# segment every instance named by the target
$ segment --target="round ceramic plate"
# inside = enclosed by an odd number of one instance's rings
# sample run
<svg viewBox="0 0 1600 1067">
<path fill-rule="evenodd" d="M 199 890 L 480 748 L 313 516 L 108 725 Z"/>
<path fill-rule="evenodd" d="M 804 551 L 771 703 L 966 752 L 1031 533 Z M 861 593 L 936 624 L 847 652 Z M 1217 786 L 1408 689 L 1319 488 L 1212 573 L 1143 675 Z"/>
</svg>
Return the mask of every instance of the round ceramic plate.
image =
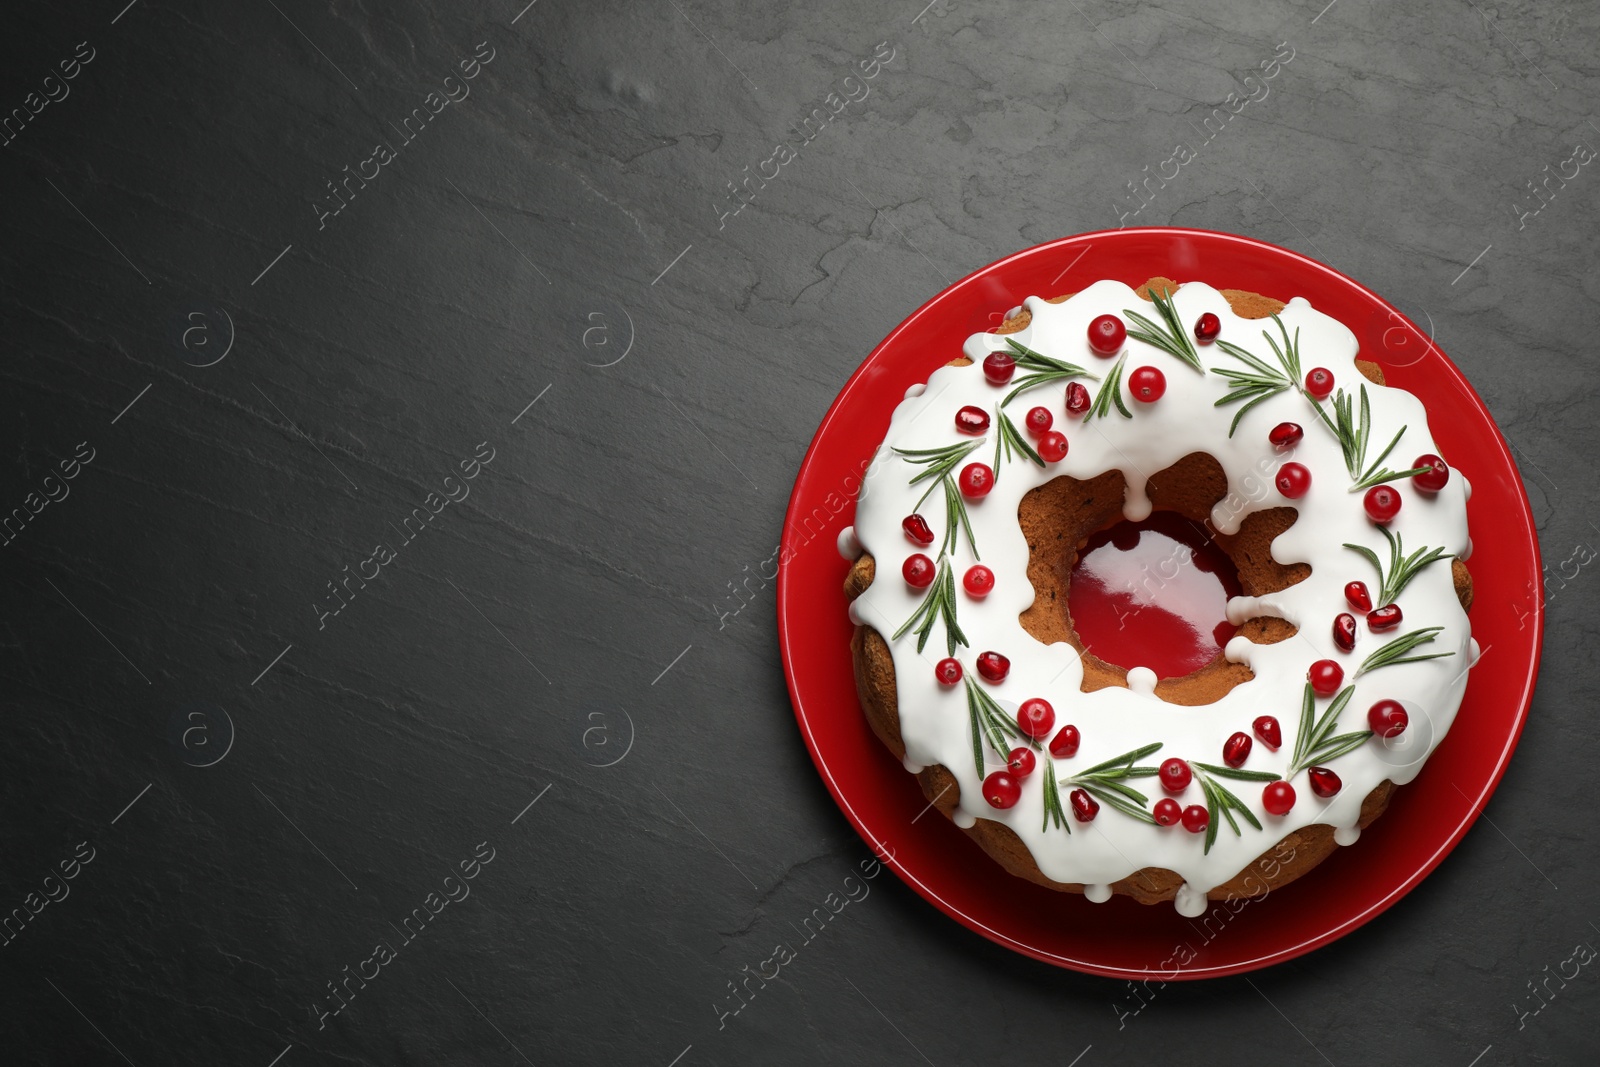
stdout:
<svg viewBox="0 0 1600 1067">
<path fill-rule="evenodd" d="M 1296 957 L 1356 930 L 1395 903 L 1444 859 L 1486 804 L 1514 749 L 1531 703 L 1542 637 L 1541 567 L 1532 515 L 1510 452 L 1480 398 L 1430 337 L 1378 296 L 1340 273 L 1294 252 L 1238 236 L 1169 227 L 1089 233 L 1029 249 L 983 268 L 936 295 L 889 334 L 851 377 L 826 415 L 801 465 L 786 517 L 777 599 L 782 656 L 799 728 L 825 783 L 848 819 L 903 880 L 953 919 L 1001 945 L 1057 966 L 1114 977 L 1190 979 L 1242 973 Z M 1170 905 L 1142 906 L 1122 896 L 1100 905 L 1015 878 L 989 859 L 965 834 L 928 806 L 916 782 L 872 735 L 857 702 L 849 644 L 852 628 L 842 587 L 849 566 L 835 550 L 836 536 L 852 519 L 861 477 L 906 389 L 957 355 L 966 336 L 995 326 L 1027 297 L 1072 293 L 1103 277 L 1136 286 L 1156 275 L 1287 298 L 1302 296 L 1355 331 L 1363 357 L 1380 363 L 1389 383 L 1420 396 L 1443 454 L 1469 477 L 1474 491 L 1468 507 L 1475 595 L 1470 621 L 1482 651 L 1453 729 L 1417 780 L 1398 791 L 1387 812 L 1352 847 L 1339 849 L 1312 874 L 1259 900 L 1215 906 L 1199 920 L 1184 920 Z"/>
</svg>

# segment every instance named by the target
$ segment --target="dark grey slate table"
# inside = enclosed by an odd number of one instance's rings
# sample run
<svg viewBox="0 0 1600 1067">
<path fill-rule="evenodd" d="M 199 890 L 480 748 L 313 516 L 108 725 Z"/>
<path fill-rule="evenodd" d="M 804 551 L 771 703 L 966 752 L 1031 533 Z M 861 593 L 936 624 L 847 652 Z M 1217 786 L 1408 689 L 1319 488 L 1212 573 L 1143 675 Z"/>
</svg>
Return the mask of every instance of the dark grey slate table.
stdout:
<svg viewBox="0 0 1600 1067">
<path fill-rule="evenodd" d="M 1574 960 L 1600 939 L 1594 849 L 1596 444 L 1597 207 L 1594 12 L 1580 3 L 991 3 L 467 3 L 100 0 L 70 6 L 14 5 L 0 34 L 5 326 L 0 651 L 5 740 L 0 800 L 6 1062 L 78 1064 L 961 1063 L 1593 1063 L 1600 974 Z M 1436 874 L 1385 917 L 1334 946 L 1265 974 L 1168 988 L 1129 1018 L 1125 986 L 1017 958 L 949 922 L 892 877 L 880 878 L 735 1016 L 729 988 L 870 855 L 825 794 L 795 731 L 776 650 L 771 561 L 795 468 L 821 415 L 851 370 L 890 327 L 944 284 L 1017 248 L 1122 222 L 1226 229 L 1287 245 L 1359 278 L 1428 326 L 1485 397 L 1521 461 L 1549 566 L 1550 622 L 1538 695 L 1520 750 L 1486 816 Z"/>
</svg>

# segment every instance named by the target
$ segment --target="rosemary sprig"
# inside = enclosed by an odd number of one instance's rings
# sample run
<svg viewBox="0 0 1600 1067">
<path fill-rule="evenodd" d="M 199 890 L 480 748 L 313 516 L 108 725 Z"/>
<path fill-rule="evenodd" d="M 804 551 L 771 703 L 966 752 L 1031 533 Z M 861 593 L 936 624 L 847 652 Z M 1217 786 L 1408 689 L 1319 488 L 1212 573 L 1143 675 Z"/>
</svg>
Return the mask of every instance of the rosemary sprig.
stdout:
<svg viewBox="0 0 1600 1067">
<path fill-rule="evenodd" d="M 1190 761 L 1190 767 L 1199 768 L 1212 775 L 1241 781 L 1260 782 L 1268 782 L 1280 780 L 1280 775 L 1271 772 L 1259 771 L 1251 771 L 1225 766 L 1213 765 L 1196 761 Z"/>
<path fill-rule="evenodd" d="M 1289 773 L 1291 776 L 1311 766 L 1328 762 L 1358 748 L 1372 735 L 1372 731 L 1366 730 L 1334 735 L 1339 716 L 1349 703 L 1354 693 L 1354 685 L 1347 686 L 1334 697 L 1320 719 L 1314 719 L 1314 692 L 1308 682 L 1304 694 L 1299 725 Z"/>
<path fill-rule="evenodd" d="M 1046 772 L 1043 777 L 1043 804 L 1045 816 L 1041 830 L 1048 830 L 1053 820 L 1057 828 L 1066 829 L 1070 835 L 1070 827 L 1062 805 L 1054 769 L 1054 761 L 1046 757 Z"/>
<path fill-rule="evenodd" d="M 960 492 L 951 476 L 947 475 L 941 481 L 944 488 L 946 511 L 946 531 L 940 547 L 941 556 L 950 554 L 958 545 L 959 540 L 958 531 L 964 531 L 975 561 L 981 559 L 976 545 L 964 496 Z"/>
<path fill-rule="evenodd" d="M 1390 641 L 1368 656 L 1356 671 L 1354 677 L 1358 678 L 1369 671 L 1392 665 L 1424 661 L 1452 656 L 1455 652 L 1441 652 L 1412 656 L 1407 654 L 1420 645 L 1432 642 L 1443 627 L 1430 627 L 1405 634 Z"/>
<path fill-rule="evenodd" d="M 1097 416 L 1108 417 L 1113 403 L 1123 416 L 1131 419 L 1132 415 L 1120 395 L 1121 381 L 1126 360 L 1125 352 L 1106 376 L 1088 411 L 1084 415 L 1084 424 Z"/>
<path fill-rule="evenodd" d="M 1190 766 L 1195 769 L 1195 778 L 1199 781 L 1207 803 L 1208 817 L 1204 850 L 1207 854 L 1217 838 L 1220 826 L 1218 815 L 1224 817 L 1237 837 L 1243 835 L 1233 814 L 1237 811 L 1256 830 L 1262 830 L 1261 823 L 1247 805 L 1242 802 L 1235 794 L 1213 777 L 1218 771 L 1228 770 L 1228 777 L 1239 778 L 1243 775 L 1253 775 L 1242 780 L 1275 780 L 1277 776 L 1273 775 L 1268 779 L 1258 779 L 1252 776 L 1263 772 L 1243 772 L 1191 762 Z"/>
<path fill-rule="evenodd" d="M 1194 343 L 1179 317 L 1170 293 L 1151 291 L 1152 300 L 1162 321 L 1160 325 L 1134 310 L 1124 308 L 1124 313 L 1136 326 L 1127 332 L 1128 338 L 1150 344 L 1174 356 L 1204 375 L 1205 370 Z"/>
<path fill-rule="evenodd" d="M 1276 315 L 1272 317 L 1283 335 L 1282 346 L 1265 330 L 1262 334 L 1274 351 L 1282 371 L 1239 346 L 1221 339 L 1214 342 L 1217 348 L 1245 364 L 1248 371 L 1225 367 L 1212 367 L 1213 372 L 1229 381 L 1232 390 L 1213 405 L 1219 407 L 1242 400 L 1247 401 L 1236 414 L 1228 432 L 1231 437 L 1245 414 L 1255 406 L 1287 389 L 1302 389 L 1299 372 L 1298 329 L 1292 338 Z"/>
<path fill-rule="evenodd" d="M 1363 546 L 1345 543 L 1344 547 L 1357 552 L 1369 561 L 1379 572 L 1381 583 L 1378 605 L 1390 605 L 1415 575 L 1427 566 L 1449 555 L 1443 548 L 1420 548 L 1408 556 L 1403 555 L 1402 541 L 1399 535 L 1391 533 L 1386 527 L 1380 525 L 1379 529 L 1388 542 L 1390 550 L 1389 566 L 1385 568 L 1378 555 L 1370 549 Z"/>
<path fill-rule="evenodd" d="M 1368 395 L 1364 384 L 1359 387 L 1359 414 L 1354 413 L 1350 396 L 1341 388 L 1335 395 L 1333 428 L 1341 447 L 1348 471 L 1353 483 L 1349 491 L 1356 492 L 1393 480 L 1425 472 L 1429 468 L 1421 467 L 1395 471 L 1381 466 L 1407 430 L 1403 425 L 1370 466 L 1365 458 L 1371 430 L 1371 419 Z M 1317 404 L 1317 409 L 1321 414 L 1323 409 Z"/>
<path fill-rule="evenodd" d="M 1155 776 L 1160 772 L 1157 767 L 1137 765 L 1137 761 L 1156 752 L 1162 747 L 1162 743 L 1156 742 L 1125 753 L 1059 781 L 1058 786 L 1081 788 L 1100 801 L 1136 819 L 1154 825 L 1154 819 L 1146 809 L 1148 796 L 1126 784 L 1126 780 Z M 1047 817 L 1050 790 L 1046 789 Z M 1053 762 L 1048 776 L 1054 779 Z M 1070 827 L 1063 820 L 1060 824 L 1070 832 Z M 1059 806 L 1059 792 L 1055 803 Z"/>
<path fill-rule="evenodd" d="M 918 636 L 917 651 L 921 652 L 925 646 L 935 622 L 942 619 L 946 631 L 948 654 L 953 656 L 957 643 L 967 646 L 968 642 L 957 621 L 957 598 L 954 579 L 948 556 L 941 555 L 936 575 L 918 609 L 894 634 L 892 640 L 897 640 L 913 627 Z"/>
<path fill-rule="evenodd" d="M 996 423 L 997 427 L 994 464 L 994 483 L 998 484 L 1002 468 L 1001 456 L 1003 448 L 1005 460 L 1009 462 L 1013 457 L 1014 452 L 1025 456 L 1042 469 L 1046 464 L 1037 452 L 1025 439 L 1005 412 L 1002 406 L 996 406 Z"/>
<path fill-rule="evenodd" d="M 984 739 L 1003 760 L 1008 756 L 1010 747 L 1007 738 L 1018 740 L 1037 750 L 1041 747 L 1038 741 L 1024 735 L 1017 725 L 983 688 L 967 678 L 965 684 L 972 734 L 975 767 L 980 780 L 984 777 L 983 743 Z"/>
<path fill-rule="evenodd" d="M 929 485 L 912 510 L 918 509 L 938 483 L 945 478 L 973 451 L 982 443 L 980 439 L 932 449 L 921 449 L 913 450 L 894 448 L 895 453 L 907 459 L 909 463 L 926 468 L 910 480 L 910 486 L 929 480 Z"/>
<path fill-rule="evenodd" d="M 1001 402 L 1001 406 L 1006 405 L 1019 394 L 1038 386 L 1079 377 L 1099 380 L 1097 376 L 1076 365 L 1049 357 L 1017 342 L 1008 337 L 1005 342 L 1012 349 L 1017 368 L 1028 373 L 1020 377 Z"/>
</svg>

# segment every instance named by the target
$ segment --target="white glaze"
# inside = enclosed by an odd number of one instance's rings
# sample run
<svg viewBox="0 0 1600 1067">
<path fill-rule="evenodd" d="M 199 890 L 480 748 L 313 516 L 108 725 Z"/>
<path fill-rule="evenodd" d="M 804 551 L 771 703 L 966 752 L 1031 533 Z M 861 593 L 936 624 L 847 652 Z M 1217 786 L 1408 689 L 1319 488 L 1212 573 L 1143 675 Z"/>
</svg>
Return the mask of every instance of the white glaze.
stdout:
<svg viewBox="0 0 1600 1067">
<path fill-rule="evenodd" d="M 1003 464 L 995 490 L 968 506 L 980 554 L 996 575 L 995 590 L 980 602 L 959 591 L 959 577 L 974 560 L 964 536 L 953 553 L 960 624 L 970 643 L 955 652 L 973 678 L 975 655 L 990 648 L 1011 658 L 1006 681 L 985 687 L 1008 712 L 1029 697 L 1042 696 L 1056 708 L 1056 725 L 1076 724 L 1083 737 L 1076 757 L 1055 763 L 1060 778 L 1152 741 L 1165 745 L 1146 764 L 1172 757 L 1220 763 L 1223 741 L 1264 712 L 1277 716 L 1285 737 L 1279 753 L 1257 744 L 1245 768 L 1282 774 L 1289 768 L 1307 669 L 1315 659 L 1335 659 L 1350 678 L 1363 658 L 1397 635 L 1429 625 L 1445 628 L 1424 652 L 1453 652 L 1451 657 L 1388 667 L 1360 677 L 1338 731 L 1365 730 L 1366 708 L 1386 696 L 1423 710 L 1429 729 L 1412 729 L 1414 744 L 1404 751 L 1372 742 L 1332 762 L 1345 787 L 1332 799 L 1316 798 L 1302 772 L 1292 778 L 1298 801 L 1287 816 L 1267 816 L 1255 783 L 1227 783 L 1264 824 L 1237 837 L 1224 823 L 1209 854 L 1203 852 L 1204 835 L 1150 826 L 1103 805 L 1092 827 L 1042 830 L 1044 758 L 1012 809 L 995 810 L 982 799 L 972 757 L 969 720 L 962 687 L 941 688 L 932 667 L 947 652 L 942 622 L 919 655 L 914 632 L 890 643 L 908 765 L 945 765 L 960 783 L 956 824 L 969 827 L 977 816 L 1002 822 L 1019 835 L 1046 876 L 1061 882 L 1108 885 L 1146 866 L 1170 868 L 1186 880 L 1174 903 L 1183 915 L 1201 914 L 1209 890 L 1229 880 L 1286 834 L 1314 823 L 1334 825 L 1341 843 L 1353 842 L 1362 800 L 1380 781 L 1409 782 L 1449 729 L 1466 687 L 1470 630 L 1445 559 L 1420 571 L 1397 599 L 1406 620 L 1400 630 L 1381 635 L 1360 626 L 1355 652 L 1341 654 L 1331 640 L 1331 620 L 1346 609 L 1342 586 L 1358 578 L 1376 593 L 1380 575 L 1342 543 L 1365 544 L 1387 562 L 1389 548 L 1351 486 L 1337 441 L 1297 392 L 1286 391 L 1253 408 L 1227 437 L 1238 405 L 1214 406 L 1229 388 L 1223 377 L 1200 373 L 1152 346 L 1129 339 L 1126 371 L 1153 365 L 1166 375 L 1166 394 L 1154 404 L 1137 403 L 1122 389 L 1133 419 L 1115 414 L 1085 423 L 1064 413 L 1062 382 L 1024 392 L 1006 409 L 1016 423 L 1033 404 L 1047 405 L 1071 443 L 1067 458 L 1042 470 L 1021 458 Z M 1193 451 L 1214 455 L 1229 479 L 1230 493 L 1212 512 L 1214 527 L 1231 534 L 1249 511 L 1292 504 L 1300 519 L 1270 546 L 1276 561 L 1311 563 L 1311 577 L 1278 593 L 1230 600 L 1227 617 L 1235 623 L 1267 613 L 1299 626 L 1296 638 L 1259 647 L 1240 636 L 1228 642 L 1225 657 L 1248 665 L 1255 676 L 1209 706 L 1177 708 L 1153 696 L 1153 671 L 1130 671 L 1132 687 L 1081 693 L 1082 666 L 1068 643 L 1041 644 L 1022 628 L 1018 617 L 1034 600 L 1017 510 L 1024 493 L 1062 473 L 1085 480 L 1114 467 L 1128 480 L 1123 514 L 1136 521 L 1150 514 L 1145 479 Z M 851 605 L 851 618 L 888 638 L 915 612 L 924 594 L 898 579 L 899 563 L 914 550 L 900 527 L 926 486 L 908 484 L 920 470 L 889 449 L 941 447 L 964 439 L 952 423 L 958 407 L 974 403 L 991 412 L 1006 392 L 985 382 L 980 361 L 1005 341 L 982 332 L 964 342 L 974 365 L 936 370 L 924 392 L 899 404 L 858 504 L 855 529 L 860 544 L 878 560 L 878 580 Z M 1366 384 L 1373 420 L 1371 458 L 1404 424 L 1406 433 L 1386 462 L 1396 469 L 1425 451 L 1437 453 L 1421 402 L 1409 393 L 1368 383 L 1354 366 L 1358 345 L 1350 330 L 1297 297 L 1279 315 L 1291 335 L 1298 329 L 1303 370 L 1323 366 L 1350 392 Z M 1098 314 L 1154 310 L 1123 283 L 1101 280 L 1059 305 L 1030 296 L 1031 324 L 1012 339 L 1103 376 L 1115 361 L 1095 357 L 1086 344 L 1087 325 Z M 1466 552 L 1466 479 L 1454 471 L 1443 491 L 1430 497 L 1396 480 L 1404 505 L 1389 529 L 1403 538 L 1406 551 L 1440 545 L 1451 555 Z M 1270 320 L 1242 320 L 1215 288 L 1190 282 L 1174 296 L 1181 322 L 1192 323 L 1207 310 L 1222 320 L 1222 337 L 1275 364 L 1262 332 L 1277 330 Z M 1292 457 L 1312 471 L 1312 489 L 1298 502 L 1278 495 L 1271 478 L 1287 458 L 1266 441 L 1270 428 L 1287 419 L 1306 428 Z M 940 535 L 945 514 L 937 490 L 920 511 Z M 1241 365 L 1213 346 L 1199 346 L 1206 367 Z M 968 461 L 994 461 L 994 427 Z M 1197 782 L 1176 799 L 1185 806 L 1204 802 Z M 1154 800 L 1165 794 L 1148 778 L 1134 784 Z M 986 749 L 986 772 L 1000 768 L 1002 758 Z"/>
<path fill-rule="evenodd" d="M 847 526 L 840 531 L 836 541 L 837 550 L 844 559 L 852 562 L 859 558 L 862 553 L 862 546 L 856 535 L 854 526 Z"/>
</svg>

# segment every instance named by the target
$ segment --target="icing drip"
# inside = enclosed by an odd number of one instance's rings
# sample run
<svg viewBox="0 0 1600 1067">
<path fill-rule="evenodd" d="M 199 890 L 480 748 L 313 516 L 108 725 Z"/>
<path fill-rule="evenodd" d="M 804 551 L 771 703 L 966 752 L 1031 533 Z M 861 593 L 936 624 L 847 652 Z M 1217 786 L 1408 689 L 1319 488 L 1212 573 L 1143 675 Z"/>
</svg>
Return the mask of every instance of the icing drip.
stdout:
<svg viewBox="0 0 1600 1067">
<path fill-rule="evenodd" d="M 1360 838 L 1361 830 L 1356 826 L 1340 826 L 1335 829 L 1334 840 L 1339 846 L 1351 846 Z"/>
<path fill-rule="evenodd" d="M 1109 885 L 1101 884 L 1089 884 L 1084 887 L 1084 897 L 1093 903 L 1103 903 L 1111 899 L 1112 893 Z"/>
<path fill-rule="evenodd" d="M 1090 834 L 1045 829 L 1044 760 L 1012 808 L 994 809 L 982 798 L 963 687 L 938 685 L 932 664 L 946 653 L 945 629 L 937 623 L 921 655 L 913 631 L 890 642 L 908 767 L 943 764 L 960 783 L 956 824 L 970 828 L 979 817 L 1003 823 L 1017 834 L 1047 878 L 1105 887 L 1145 867 L 1169 868 L 1185 879 L 1174 903 L 1185 916 L 1203 912 L 1209 890 L 1229 880 L 1278 839 L 1317 822 L 1341 827 L 1339 841 L 1354 840 L 1362 800 L 1381 781 L 1410 782 L 1452 723 L 1466 686 L 1470 633 L 1446 560 L 1420 570 L 1397 598 L 1407 629 L 1441 627 L 1425 650 L 1450 657 L 1402 663 L 1354 677 L 1356 667 L 1391 636 L 1361 630 L 1356 650 L 1348 655 L 1335 647 L 1329 623 L 1345 607 L 1344 583 L 1359 579 L 1377 591 L 1381 575 L 1343 543 L 1365 546 L 1387 561 L 1390 548 L 1364 511 L 1337 441 L 1299 392 L 1285 389 L 1247 411 L 1229 436 L 1239 404 L 1215 405 L 1231 386 L 1217 373 L 1201 374 L 1163 351 L 1130 337 L 1125 346 L 1128 370 L 1151 365 L 1166 375 L 1166 393 L 1154 403 L 1129 402 L 1131 420 L 1113 412 L 1090 423 L 1065 415 L 1061 382 L 1030 390 L 1005 409 L 1017 421 L 1032 403 L 1049 406 L 1071 446 L 1065 458 L 1042 469 L 1021 458 L 1003 464 L 993 492 L 968 504 L 973 536 L 994 576 L 994 590 L 980 602 L 956 590 L 956 607 L 968 644 L 954 653 L 973 678 L 977 652 L 996 649 L 1012 661 L 1004 682 L 984 686 L 1009 716 L 1023 700 L 1041 696 L 1082 733 L 1080 751 L 1054 763 L 1058 778 L 1158 741 L 1154 763 L 1169 757 L 1220 763 L 1224 741 L 1269 708 L 1283 721 L 1286 742 L 1278 753 L 1257 744 L 1245 769 L 1287 774 L 1308 665 L 1321 658 L 1339 661 L 1355 690 L 1338 729 L 1364 730 L 1366 708 L 1387 697 L 1414 709 L 1410 750 L 1389 749 L 1375 739 L 1331 761 L 1344 786 L 1332 799 L 1314 799 L 1304 770 L 1289 778 L 1301 800 L 1286 815 L 1267 817 L 1256 783 L 1229 783 L 1267 830 L 1222 828 L 1208 853 L 1202 835 L 1150 825 L 1103 804 Z M 1145 480 L 1193 451 L 1212 454 L 1227 477 L 1229 492 L 1211 513 L 1215 529 L 1230 534 L 1252 510 L 1291 505 L 1299 519 L 1269 546 L 1278 563 L 1309 562 L 1310 577 L 1270 596 L 1231 598 L 1226 611 L 1230 623 L 1269 613 L 1300 627 L 1297 638 L 1263 646 L 1236 635 L 1224 650 L 1229 660 L 1246 664 L 1255 676 L 1208 706 L 1173 708 L 1155 701 L 1155 672 L 1135 667 L 1129 685 L 1082 693 L 1083 669 L 1075 649 L 1063 642 L 1044 646 L 1023 629 L 1018 617 L 1035 599 L 1025 572 L 1030 551 L 1017 522 L 1018 505 L 1026 492 L 1063 473 L 1083 480 L 1117 468 L 1129 483 L 1122 514 L 1135 522 L 1150 513 Z M 858 504 L 854 529 L 858 544 L 878 560 L 878 579 L 851 605 L 851 621 L 872 626 L 887 639 L 920 608 L 925 593 L 898 579 L 910 548 L 901 527 L 927 486 L 908 484 L 919 470 L 890 448 L 930 449 L 956 442 L 955 411 L 970 404 L 992 413 L 1005 393 L 986 382 L 981 365 L 988 352 L 1006 347 L 1002 337 L 979 332 L 963 344 L 974 365 L 941 368 L 897 407 Z M 1406 391 L 1369 384 L 1355 366 L 1358 343 L 1349 329 L 1297 297 L 1278 316 L 1292 337 L 1298 332 L 1303 368 L 1323 367 L 1350 393 L 1366 385 L 1376 449 L 1406 427 L 1390 459 L 1437 452 L 1422 403 Z M 1130 308 L 1152 316 L 1151 306 L 1123 283 L 1101 280 L 1059 305 L 1028 297 L 1029 327 L 1008 336 L 1031 349 L 1105 375 L 1112 363 L 1090 353 L 1086 339 L 1090 320 Z M 1455 470 L 1443 490 L 1427 497 L 1404 479 L 1390 483 L 1404 503 L 1389 529 L 1403 538 L 1408 553 L 1427 545 L 1457 556 L 1468 550 L 1465 515 L 1468 480 Z M 1221 338 L 1272 361 L 1262 330 L 1277 332 L 1272 321 L 1240 319 L 1216 288 L 1190 282 L 1173 296 L 1180 322 L 1191 324 L 1207 311 L 1221 320 Z M 1311 471 L 1311 488 L 1302 498 L 1286 501 L 1273 486 L 1276 469 L 1291 458 Z M 1277 452 L 1267 433 L 1282 420 L 1302 423 L 1305 436 L 1288 452 Z M 963 535 L 947 559 L 956 581 L 976 559 Z M 1214 345 L 1201 345 L 1206 368 L 1243 366 Z M 942 532 L 945 507 L 936 493 L 920 512 Z M 993 462 L 996 428 L 992 424 L 972 459 Z M 1197 782 L 1178 801 L 1204 803 Z M 1000 769 L 1000 757 L 986 750 L 985 773 Z"/>
<path fill-rule="evenodd" d="M 860 557 L 862 553 L 862 546 L 857 537 L 853 526 L 846 526 L 838 535 L 836 543 L 840 555 L 846 560 L 852 562 Z"/>
</svg>

